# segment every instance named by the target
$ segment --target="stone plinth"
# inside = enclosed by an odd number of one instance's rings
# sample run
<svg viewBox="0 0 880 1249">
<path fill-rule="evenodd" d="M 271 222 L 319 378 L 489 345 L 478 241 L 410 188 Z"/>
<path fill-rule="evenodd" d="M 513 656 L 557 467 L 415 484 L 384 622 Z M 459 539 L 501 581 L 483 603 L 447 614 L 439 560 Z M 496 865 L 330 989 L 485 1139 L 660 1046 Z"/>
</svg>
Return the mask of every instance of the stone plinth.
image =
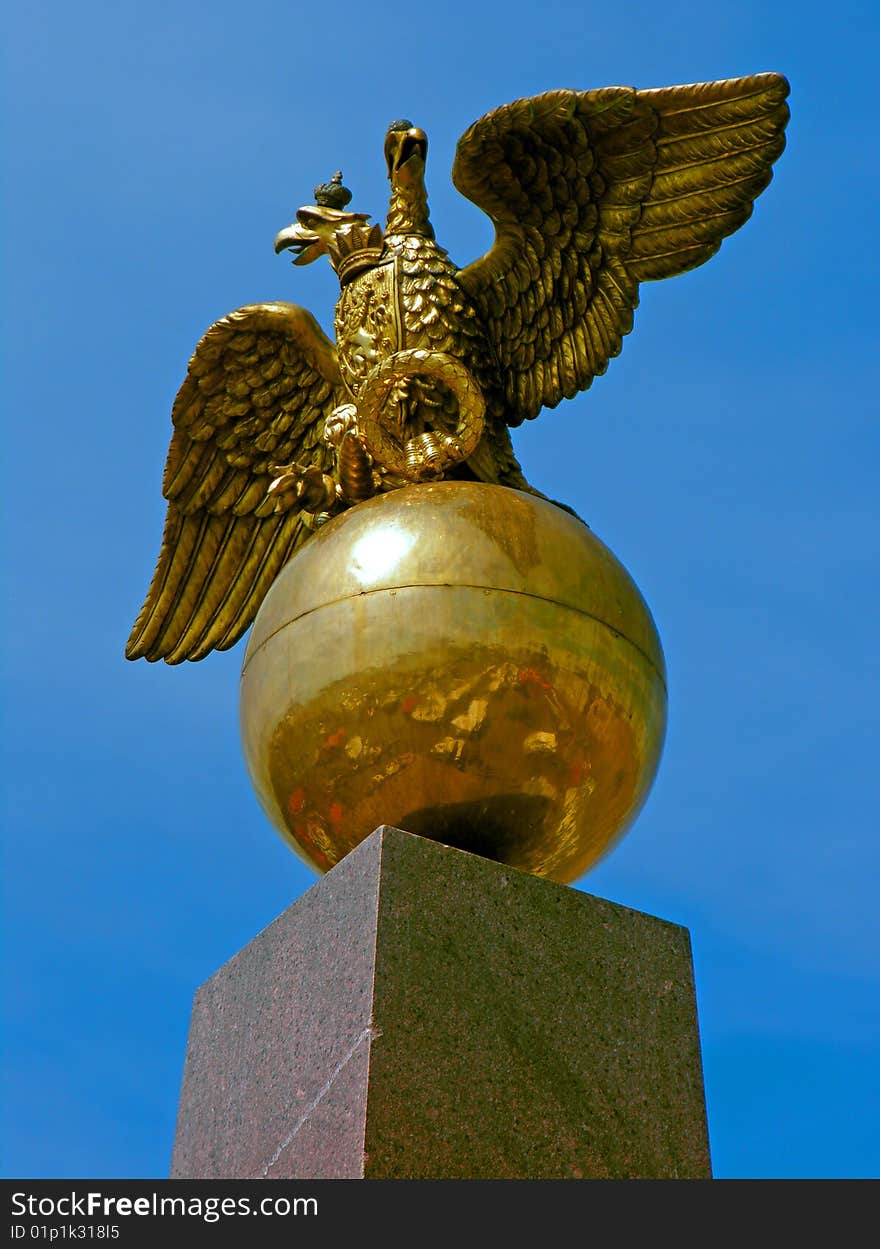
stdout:
<svg viewBox="0 0 880 1249">
<path fill-rule="evenodd" d="M 171 1172 L 175 1178 L 491 1178 L 706 1177 L 711 1174 L 689 936 L 681 927 L 386 826 L 377 830 L 204 984 L 195 996 Z"/>
</svg>

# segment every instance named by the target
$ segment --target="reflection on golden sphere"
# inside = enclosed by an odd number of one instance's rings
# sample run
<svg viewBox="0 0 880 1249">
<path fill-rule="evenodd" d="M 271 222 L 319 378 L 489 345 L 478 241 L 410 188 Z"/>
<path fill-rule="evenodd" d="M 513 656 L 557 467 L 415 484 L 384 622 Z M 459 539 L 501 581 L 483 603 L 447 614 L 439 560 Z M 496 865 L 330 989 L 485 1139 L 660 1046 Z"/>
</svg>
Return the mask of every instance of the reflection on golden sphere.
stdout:
<svg viewBox="0 0 880 1249">
<path fill-rule="evenodd" d="M 253 627 L 242 671 L 241 724 L 247 765 L 262 806 L 285 840 L 318 871 L 328 870 L 378 826 L 387 823 L 561 882 L 573 881 L 595 862 L 635 819 L 656 774 L 666 725 L 665 663 L 652 617 L 627 571 L 585 525 L 557 506 L 523 492 L 476 483 L 442 482 L 400 489 L 360 504 L 321 528 L 284 568 L 266 597 Z"/>
</svg>

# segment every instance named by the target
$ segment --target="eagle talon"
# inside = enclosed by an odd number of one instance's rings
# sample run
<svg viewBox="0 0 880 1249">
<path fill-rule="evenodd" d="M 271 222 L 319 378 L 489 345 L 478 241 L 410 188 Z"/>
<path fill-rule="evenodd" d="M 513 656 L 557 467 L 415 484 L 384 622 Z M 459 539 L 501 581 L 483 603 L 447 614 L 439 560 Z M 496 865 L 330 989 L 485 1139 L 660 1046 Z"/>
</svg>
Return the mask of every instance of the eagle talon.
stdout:
<svg viewBox="0 0 880 1249">
<path fill-rule="evenodd" d="M 286 466 L 273 466 L 273 471 L 278 474 L 267 487 L 267 498 L 274 502 L 273 512 L 279 512 L 295 509 L 316 513 L 324 511 L 336 501 L 337 494 L 335 482 L 316 465 L 305 467 L 294 463 Z"/>
<path fill-rule="evenodd" d="M 357 434 L 357 423 L 358 411 L 356 405 L 352 403 L 346 403 L 335 408 L 325 420 L 323 437 L 326 444 L 339 448 L 346 434 L 350 432 Z"/>
</svg>

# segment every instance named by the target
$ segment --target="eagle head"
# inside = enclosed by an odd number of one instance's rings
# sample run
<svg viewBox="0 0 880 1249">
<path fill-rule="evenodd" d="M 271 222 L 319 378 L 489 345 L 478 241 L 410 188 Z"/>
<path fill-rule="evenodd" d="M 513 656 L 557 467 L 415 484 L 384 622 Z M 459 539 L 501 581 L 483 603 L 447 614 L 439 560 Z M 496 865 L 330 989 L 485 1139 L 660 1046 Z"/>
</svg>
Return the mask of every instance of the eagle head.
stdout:
<svg viewBox="0 0 880 1249">
<path fill-rule="evenodd" d="M 310 263 L 321 256 L 331 252 L 337 231 L 368 220 L 369 214 L 348 212 L 323 205 L 310 205 L 297 210 L 296 222 L 286 227 L 277 234 L 274 245 L 276 254 L 289 249 L 294 255 L 293 264 L 302 266 Z"/>
<path fill-rule="evenodd" d="M 388 175 L 393 187 L 411 186 L 420 184 L 424 176 L 426 162 L 428 142 L 425 132 L 407 120 L 398 120 L 391 123 L 386 133 L 384 149 Z"/>
</svg>

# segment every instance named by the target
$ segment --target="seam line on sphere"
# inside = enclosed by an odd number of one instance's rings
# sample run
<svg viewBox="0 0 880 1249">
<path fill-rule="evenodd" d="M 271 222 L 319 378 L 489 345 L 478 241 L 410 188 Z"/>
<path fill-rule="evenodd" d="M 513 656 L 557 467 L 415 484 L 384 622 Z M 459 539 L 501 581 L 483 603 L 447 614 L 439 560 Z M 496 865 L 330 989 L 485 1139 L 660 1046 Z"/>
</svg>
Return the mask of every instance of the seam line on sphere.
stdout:
<svg viewBox="0 0 880 1249">
<path fill-rule="evenodd" d="M 375 1031 L 372 1025 L 367 1025 L 358 1036 L 349 1050 L 342 1058 L 313 1098 L 304 1109 L 293 1127 L 261 1170 L 260 1177 L 265 1179 L 306 1121 L 326 1095 L 339 1075 L 366 1039 L 371 1038 Z"/>
<path fill-rule="evenodd" d="M 281 624 L 264 638 L 247 659 L 241 674 L 243 678 L 251 661 L 275 636 L 291 625 L 317 612 L 342 603 L 380 594 L 384 594 L 409 589 L 454 589 L 487 590 L 500 595 L 509 595 L 536 600 L 573 612 L 602 626 L 623 640 L 644 658 L 659 678 L 664 689 L 668 693 L 666 679 L 653 660 L 639 645 L 606 620 L 571 604 L 526 591 L 467 583 L 410 583 L 367 590 L 333 599 L 302 612 Z"/>
</svg>

